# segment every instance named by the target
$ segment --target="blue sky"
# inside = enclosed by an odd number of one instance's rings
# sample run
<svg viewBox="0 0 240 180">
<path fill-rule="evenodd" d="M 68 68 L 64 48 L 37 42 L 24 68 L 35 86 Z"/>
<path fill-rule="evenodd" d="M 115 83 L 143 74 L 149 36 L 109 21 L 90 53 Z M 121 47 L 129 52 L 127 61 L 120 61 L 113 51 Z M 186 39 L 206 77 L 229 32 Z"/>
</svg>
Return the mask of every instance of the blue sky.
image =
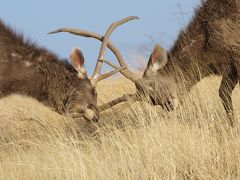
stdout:
<svg viewBox="0 0 240 180">
<path fill-rule="evenodd" d="M 17 31 L 22 32 L 28 37 L 39 44 L 51 50 L 63 58 L 68 58 L 72 48 L 77 46 L 81 48 L 85 57 L 85 63 L 90 75 L 93 71 L 101 44 L 96 40 L 79 37 L 68 34 L 46 35 L 47 32 L 63 27 L 69 27 L 85 29 L 102 34 L 104 34 L 109 25 L 113 22 L 128 16 L 133 15 L 139 16 L 139 20 L 130 22 L 118 28 L 111 37 L 111 40 L 120 50 L 129 63 L 135 67 L 141 66 L 148 56 L 155 43 L 159 43 L 167 49 L 173 44 L 180 29 L 187 25 L 193 14 L 194 9 L 200 4 L 200 0 L 170 0 L 166 1 L 160 0 L 120 0 L 122 1 L 106 0 L 96 1 L 90 0 L 37 0 L 23 0 L 19 1 L 13 0 L 2 0 L 0 8 L 0 18 L 16 29 Z M 116 60 L 108 50 L 106 58 Z"/>
</svg>

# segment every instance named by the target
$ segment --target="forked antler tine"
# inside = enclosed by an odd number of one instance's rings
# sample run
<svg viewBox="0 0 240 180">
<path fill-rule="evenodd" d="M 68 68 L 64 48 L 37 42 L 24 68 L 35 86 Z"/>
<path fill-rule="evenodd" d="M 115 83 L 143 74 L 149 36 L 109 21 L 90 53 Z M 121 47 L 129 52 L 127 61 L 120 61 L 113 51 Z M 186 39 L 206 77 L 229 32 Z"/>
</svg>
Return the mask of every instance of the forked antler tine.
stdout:
<svg viewBox="0 0 240 180">
<path fill-rule="evenodd" d="M 136 16 L 129 16 L 129 17 L 122 19 L 114 23 L 112 23 L 105 34 L 102 45 L 101 46 L 98 58 L 98 61 L 95 68 L 92 78 L 93 80 L 98 78 L 100 76 L 100 72 L 103 61 L 102 61 L 105 57 L 105 56 L 107 45 L 109 41 L 111 35 L 114 30 L 119 26 L 131 20 L 140 19 Z M 122 65 L 127 66 L 127 65 L 124 60 L 120 65 Z M 118 60 L 121 61 L 121 60 L 122 59 Z"/>
<path fill-rule="evenodd" d="M 141 97 L 136 94 L 126 94 L 109 102 L 101 105 L 99 107 L 100 112 L 104 111 L 111 108 L 116 105 L 123 102 L 130 100 L 136 101 L 140 101 L 141 99 Z"/>
<path fill-rule="evenodd" d="M 127 67 L 123 70 L 119 71 L 127 78 L 134 82 L 135 82 L 138 80 L 138 76 L 134 73 L 130 71 L 124 58 L 120 52 L 108 38 L 107 42 L 107 47 L 113 52 L 117 59 L 121 67 Z M 85 37 L 92 38 L 96 39 L 100 41 L 104 41 L 105 38 L 102 36 L 96 33 L 84 30 L 79 29 L 67 28 L 60 28 L 60 29 L 53 31 L 47 34 L 53 34 L 61 32 L 67 32 L 71 34 L 77 35 Z M 110 31 L 112 31 L 118 26 L 128 21 L 135 19 L 137 19 L 137 17 L 136 16 L 133 16 L 126 18 L 117 22 L 116 21 L 117 25 L 111 25 L 116 27 Z M 112 66 L 114 64 L 112 63 L 102 59 L 103 60 L 99 59 L 99 61 L 105 62 L 114 68 L 116 69 L 117 66 Z M 110 65 L 111 63 L 112 65 Z M 111 33 L 110 34 L 111 36 Z M 97 65 L 96 66 L 97 68 Z"/>
<path fill-rule="evenodd" d="M 119 67 L 121 68 L 116 68 L 115 70 L 108 72 L 104 74 L 100 74 L 102 75 L 98 77 L 98 81 L 100 81 L 109 77 L 127 68 L 125 67 Z"/>
</svg>

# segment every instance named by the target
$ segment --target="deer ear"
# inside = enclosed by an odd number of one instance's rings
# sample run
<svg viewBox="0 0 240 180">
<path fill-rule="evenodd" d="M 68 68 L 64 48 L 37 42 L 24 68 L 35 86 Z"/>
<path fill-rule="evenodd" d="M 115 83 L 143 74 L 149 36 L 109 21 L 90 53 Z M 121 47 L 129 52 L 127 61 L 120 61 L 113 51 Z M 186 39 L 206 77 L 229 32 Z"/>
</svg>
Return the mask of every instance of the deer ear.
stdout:
<svg viewBox="0 0 240 180">
<path fill-rule="evenodd" d="M 145 72 L 149 71 L 153 72 L 157 72 L 158 70 L 162 68 L 166 65 L 168 60 L 166 51 L 158 44 L 154 47 L 154 48 L 149 59 L 149 60 L 146 71 Z"/>
<path fill-rule="evenodd" d="M 72 66 L 78 71 L 78 76 L 83 79 L 87 77 L 87 74 L 84 63 L 84 57 L 82 51 L 81 52 L 80 48 L 74 48 L 71 53 L 70 58 Z"/>
</svg>

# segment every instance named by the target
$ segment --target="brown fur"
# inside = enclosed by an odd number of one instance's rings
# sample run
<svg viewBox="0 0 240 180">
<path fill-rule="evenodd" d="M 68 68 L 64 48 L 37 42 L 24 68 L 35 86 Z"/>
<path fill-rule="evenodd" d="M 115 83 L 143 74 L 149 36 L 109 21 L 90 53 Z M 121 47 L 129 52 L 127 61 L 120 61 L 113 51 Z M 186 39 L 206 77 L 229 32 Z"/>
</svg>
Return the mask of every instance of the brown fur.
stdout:
<svg viewBox="0 0 240 180">
<path fill-rule="evenodd" d="M 31 96 L 42 102 L 61 114 L 67 113 L 69 110 L 73 110 L 77 113 L 81 114 L 80 110 L 83 107 L 92 107 L 97 115 L 96 98 L 95 90 L 92 86 L 88 78 L 83 79 L 79 78 L 76 70 L 64 60 L 59 59 L 56 55 L 44 48 L 39 48 L 36 44 L 24 39 L 24 37 L 15 32 L 1 21 L 0 22 L 0 92 L 3 97 L 13 93 Z"/>
<path fill-rule="evenodd" d="M 197 83 L 201 79 L 212 74 L 222 75 L 223 79 L 219 90 L 219 94 L 228 115 L 231 120 L 231 124 L 233 124 L 233 111 L 231 95 L 232 91 L 240 79 L 240 10 L 240 0 L 208 0 L 202 3 L 201 7 L 197 9 L 194 17 L 186 29 L 181 31 L 173 47 L 168 52 L 168 62 L 166 66 L 158 71 L 154 76 L 157 80 L 156 79 L 157 88 L 166 89 L 168 101 L 172 97 L 174 93 L 169 90 L 169 84 L 180 84 L 184 81 L 186 84 L 187 89 L 189 89 Z M 167 86 L 163 83 L 164 79 L 168 79 L 170 78 L 173 80 L 167 81 Z M 152 79 L 153 76 L 146 76 L 142 79 Z M 149 70 L 149 64 L 145 72 Z M 185 78 L 178 78 L 183 76 Z"/>
</svg>

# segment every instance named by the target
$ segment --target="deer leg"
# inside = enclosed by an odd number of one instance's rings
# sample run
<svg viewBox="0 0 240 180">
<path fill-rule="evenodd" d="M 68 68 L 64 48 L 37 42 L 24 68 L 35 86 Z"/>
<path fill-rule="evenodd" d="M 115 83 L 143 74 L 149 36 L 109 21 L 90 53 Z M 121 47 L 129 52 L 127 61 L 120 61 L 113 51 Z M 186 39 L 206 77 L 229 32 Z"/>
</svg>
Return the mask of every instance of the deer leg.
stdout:
<svg viewBox="0 0 240 180">
<path fill-rule="evenodd" d="M 222 79 L 219 91 L 219 95 L 228 117 L 230 125 L 233 127 L 234 125 L 234 117 L 233 108 L 232 99 L 231 97 L 233 89 L 234 89 L 238 82 L 238 80 L 237 75 L 233 72 L 235 71 L 229 71 L 228 73 L 224 74 Z"/>
</svg>

